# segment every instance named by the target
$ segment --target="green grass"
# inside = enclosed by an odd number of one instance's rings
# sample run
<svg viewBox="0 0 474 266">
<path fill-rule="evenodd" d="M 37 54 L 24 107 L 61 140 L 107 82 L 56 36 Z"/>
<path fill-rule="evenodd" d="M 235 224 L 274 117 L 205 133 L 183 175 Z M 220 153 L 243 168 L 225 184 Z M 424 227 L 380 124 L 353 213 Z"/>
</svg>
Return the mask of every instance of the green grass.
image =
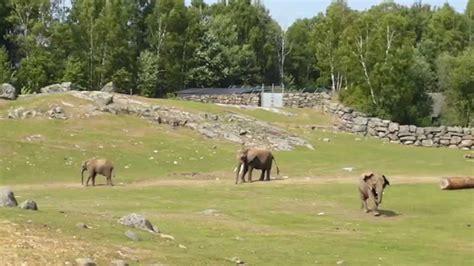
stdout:
<svg viewBox="0 0 474 266">
<path fill-rule="evenodd" d="M 314 110 L 288 110 L 297 116 L 289 117 L 262 110 L 249 110 L 180 101 L 148 100 L 157 104 L 175 106 L 182 109 L 216 113 L 236 112 L 285 127 L 303 136 L 315 146 L 314 152 L 303 147 L 290 152 L 274 152 L 282 175 L 290 178 L 271 182 L 234 185 L 235 152 L 240 146 L 236 144 L 202 137 L 187 129 L 152 124 L 134 117 L 105 115 L 95 117 L 62 121 L 44 119 L 0 120 L 0 185 L 12 186 L 19 201 L 29 198 L 38 201 L 40 212 L 0 208 L 0 220 L 18 224 L 18 228 L 31 228 L 31 234 L 64 242 L 65 248 L 76 243 L 83 250 L 71 249 L 59 258 L 44 252 L 45 261 L 62 263 L 83 256 L 91 256 L 104 265 L 118 256 L 116 251 L 124 249 L 128 260 L 137 264 L 160 263 L 175 265 L 231 265 L 227 258 L 239 257 L 250 265 L 332 265 L 344 259 L 344 265 L 471 265 L 474 246 L 474 208 L 472 191 L 440 191 L 435 180 L 444 175 L 474 175 L 473 162 L 462 159 L 463 151 L 448 149 L 422 148 L 385 143 L 379 140 L 324 130 L 312 130 L 305 126 L 331 124 L 331 119 Z M 390 216 L 374 217 L 361 211 L 356 186 L 358 176 L 364 171 L 379 171 L 387 175 L 393 184 L 386 191 L 382 207 Z M 115 181 L 117 187 L 80 188 L 80 161 L 93 156 L 110 158 L 118 166 Z M 127 228 L 116 223 L 119 217 L 132 212 L 144 214 L 165 233 L 177 238 L 171 241 L 136 230 L 145 240 L 140 242 L 131 242 L 123 235 Z M 88 103 L 63 95 L 26 99 L 15 102 L 0 103 L 0 116 L 13 106 L 44 108 L 53 103 L 70 102 L 80 106 Z M 201 214 L 206 209 L 218 209 L 218 217 Z M 79 222 L 87 223 L 93 229 L 80 229 L 75 226 Z M 41 140 L 29 142 L 26 137 L 39 134 Z M 0 240 L 9 238 L 9 232 L 0 230 Z M 15 248 L 14 252 L 27 254 L 29 249 Z M 352 172 L 344 171 L 345 166 L 355 168 Z M 98 177 L 98 183 L 105 183 L 104 178 Z M 30 256 L 31 261 L 41 262 Z"/>
</svg>

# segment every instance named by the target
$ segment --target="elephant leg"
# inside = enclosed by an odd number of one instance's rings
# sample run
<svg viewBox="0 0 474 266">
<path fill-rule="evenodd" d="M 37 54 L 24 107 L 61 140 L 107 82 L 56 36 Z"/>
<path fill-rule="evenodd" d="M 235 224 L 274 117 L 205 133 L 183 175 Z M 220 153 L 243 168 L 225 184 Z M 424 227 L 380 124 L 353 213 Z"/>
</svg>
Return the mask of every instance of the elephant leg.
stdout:
<svg viewBox="0 0 474 266">
<path fill-rule="evenodd" d="M 250 167 L 249 172 L 249 179 L 248 177 L 249 182 L 252 182 L 252 173 L 254 168 L 252 167 Z"/>
<path fill-rule="evenodd" d="M 266 181 L 270 181 L 270 179 L 271 169 L 267 169 L 269 170 L 266 170 Z"/>
<path fill-rule="evenodd" d="M 361 192 L 360 196 L 361 202 L 362 203 L 361 208 L 362 209 L 367 213 L 369 212 L 368 206 L 367 205 L 367 201 L 362 194 Z"/>
<path fill-rule="evenodd" d="M 86 186 L 89 186 L 89 181 L 91 180 L 92 176 L 93 175 L 89 175 L 86 182 Z"/>
<path fill-rule="evenodd" d="M 245 175 L 247 174 L 248 170 L 248 166 L 244 166 L 244 169 L 242 173 L 241 179 L 242 183 L 243 183 L 247 182 L 245 180 Z"/>
<path fill-rule="evenodd" d="M 265 169 L 262 169 L 261 175 L 259 180 L 262 181 L 264 181 L 265 171 Z"/>
<path fill-rule="evenodd" d="M 96 176 L 98 174 L 94 173 L 92 176 L 92 186 L 95 186 L 95 182 Z"/>
</svg>

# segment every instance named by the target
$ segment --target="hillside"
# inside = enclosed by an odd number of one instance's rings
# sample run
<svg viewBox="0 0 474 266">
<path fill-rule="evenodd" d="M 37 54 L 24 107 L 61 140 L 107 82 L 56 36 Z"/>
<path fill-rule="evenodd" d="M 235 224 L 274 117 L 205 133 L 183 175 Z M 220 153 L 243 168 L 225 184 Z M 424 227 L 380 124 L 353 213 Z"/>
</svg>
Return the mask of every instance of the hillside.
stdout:
<svg viewBox="0 0 474 266">
<path fill-rule="evenodd" d="M 466 264 L 470 259 L 474 241 L 471 224 L 473 219 L 472 191 L 447 192 L 438 190 L 437 183 L 443 175 L 473 175 L 473 161 L 462 158 L 465 151 L 440 148 L 409 147 L 333 130 L 333 118 L 312 109 L 286 109 L 279 111 L 115 95 L 113 101 L 124 105 L 97 105 L 97 100 L 74 93 L 22 97 L 15 101 L 0 101 L 0 186 L 10 186 L 20 201 L 29 198 L 37 200 L 40 212 L 27 212 L 17 209 L 0 208 L 0 256 L 8 262 L 72 262 L 75 258 L 89 256 L 104 264 L 118 258 L 139 264 L 145 263 L 214 265 L 231 264 L 230 258 L 238 257 L 250 265 L 273 264 L 305 265 L 314 263 L 331 264 L 342 261 L 349 264 L 372 263 L 377 260 L 382 264 Z M 272 148 L 282 173 L 271 182 L 234 185 L 235 153 L 243 139 L 248 144 L 268 146 Z M 392 181 L 384 199 L 385 216 L 376 218 L 360 211 L 356 184 L 361 173 L 369 171 L 382 172 Z M 101 186 L 85 188 L 80 185 L 80 162 L 91 157 L 107 157 L 116 164 L 115 188 Z M 166 234 L 174 235 L 174 242 L 136 230 L 144 239 L 140 242 L 132 242 L 123 235 L 127 229 L 115 222 L 119 217 L 132 212 L 144 214 Z M 80 222 L 90 225 L 91 229 L 84 229 L 74 226 Z M 104 177 L 98 177 L 98 184 L 105 184 Z M 150 113 L 160 115 L 160 123 Z M 138 106 L 151 109 L 144 113 Z M 21 117 L 8 119 L 9 114 Z M 201 131 L 204 124 L 209 131 Z"/>
</svg>

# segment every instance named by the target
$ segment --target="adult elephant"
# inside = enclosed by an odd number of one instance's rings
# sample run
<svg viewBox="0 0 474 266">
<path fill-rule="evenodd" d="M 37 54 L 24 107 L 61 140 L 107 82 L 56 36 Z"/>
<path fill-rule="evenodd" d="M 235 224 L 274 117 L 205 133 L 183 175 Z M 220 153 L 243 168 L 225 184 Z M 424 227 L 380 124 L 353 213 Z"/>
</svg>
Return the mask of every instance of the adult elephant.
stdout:
<svg viewBox="0 0 474 266">
<path fill-rule="evenodd" d="M 245 182 L 245 175 L 249 172 L 249 182 L 252 182 L 252 173 L 253 169 L 257 169 L 262 171 L 260 177 L 260 181 L 263 181 L 266 173 L 266 181 L 270 181 L 270 175 L 272 166 L 272 162 L 274 161 L 277 169 L 277 174 L 279 174 L 279 169 L 277 165 L 274 157 L 270 151 L 265 149 L 251 148 L 245 148 L 238 151 L 237 156 L 238 163 L 237 166 L 236 184 L 238 184 L 239 175 L 241 175 L 241 179 L 244 184 Z"/>
<path fill-rule="evenodd" d="M 112 179 L 112 174 L 114 169 L 114 165 L 113 164 L 110 160 L 104 159 L 90 159 L 83 162 L 81 168 L 82 168 L 81 175 L 81 184 L 85 184 L 83 182 L 84 176 L 84 172 L 87 171 L 88 173 L 88 178 L 86 182 L 86 186 L 88 186 L 90 180 L 92 179 L 92 185 L 95 186 L 95 178 L 97 174 L 99 174 L 105 176 L 107 180 L 107 185 L 113 186 Z"/>
<path fill-rule="evenodd" d="M 388 179 L 383 175 L 376 175 L 372 173 L 363 174 L 359 184 L 359 192 L 360 198 L 362 202 L 362 208 L 367 212 L 372 211 L 375 216 L 381 215 L 378 211 L 378 207 L 382 202 L 383 193 L 386 186 L 390 185 Z"/>
</svg>

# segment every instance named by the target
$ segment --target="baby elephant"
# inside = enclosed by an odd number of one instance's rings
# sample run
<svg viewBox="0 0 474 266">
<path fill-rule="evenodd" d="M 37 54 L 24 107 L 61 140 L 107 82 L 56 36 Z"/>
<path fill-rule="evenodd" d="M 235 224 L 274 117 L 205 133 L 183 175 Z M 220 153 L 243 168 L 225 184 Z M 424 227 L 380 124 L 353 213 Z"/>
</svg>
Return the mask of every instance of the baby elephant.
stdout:
<svg viewBox="0 0 474 266">
<path fill-rule="evenodd" d="M 112 175 L 114 168 L 113 164 L 110 160 L 104 159 L 89 159 L 91 160 L 87 160 L 82 163 L 81 180 L 81 184 L 83 184 L 84 175 L 83 175 L 85 171 L 87 171 L 89 176 L 88 177 L 86 184 L 87 187 L 89 183 L 90 178 L 91 180 L 92 178 L 92 185 L 95 186 L 95 178 L 97 174 L 104 175 L 107 179 L 107 185 L 113 186 L 112 179 Z"/>
<path fill-rule="evenodd" d="M 376 175 L 372 173 L 368 173 L 363 175 L 359 185 L 360 198 L 362 202 L 362 208 L 367 212 L 372 211 L 375 216 L 381 215 L 378 211 L 378 207 L 382 202 L 383 192 L 386 186 L 391 184 L 384 175 Z M 373 209 L 369 209 L 368 205 L 369 206 L 373 206 Z"/>
</svg>

